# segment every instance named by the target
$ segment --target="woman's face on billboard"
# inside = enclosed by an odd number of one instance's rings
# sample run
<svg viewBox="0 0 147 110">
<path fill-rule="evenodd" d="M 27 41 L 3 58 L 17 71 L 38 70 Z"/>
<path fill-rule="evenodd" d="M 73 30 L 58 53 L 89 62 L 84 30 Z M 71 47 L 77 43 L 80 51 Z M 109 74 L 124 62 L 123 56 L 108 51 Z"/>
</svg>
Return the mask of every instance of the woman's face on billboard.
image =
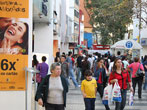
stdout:
<svg viewBox="0 0 147 110">
<path fill-rule="evenodd" d="M 21 22 L 16 22 L 18 23 L 15 23 L 9 26 L 5 32 L 4 37 L 5 35 L 5 39 L 6 38 L 12 42 L 16 42 L 21 43 L 23 42 L 22 38 L 25 32 L 26 32 L 26 28 L 25 24 Z"/>
</svg>

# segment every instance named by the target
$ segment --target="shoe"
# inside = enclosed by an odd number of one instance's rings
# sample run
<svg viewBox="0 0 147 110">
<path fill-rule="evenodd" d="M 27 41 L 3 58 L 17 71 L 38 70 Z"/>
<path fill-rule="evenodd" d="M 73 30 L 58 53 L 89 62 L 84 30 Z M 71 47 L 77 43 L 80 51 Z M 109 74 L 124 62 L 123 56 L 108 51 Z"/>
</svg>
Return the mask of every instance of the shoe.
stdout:
<svg viewBox="0 0 147 110">
<path fill-rule="evenodd" d="M 139 100 L 143 99 L 140 97 L 139 97 L 138 96 Z"/>
</svg>

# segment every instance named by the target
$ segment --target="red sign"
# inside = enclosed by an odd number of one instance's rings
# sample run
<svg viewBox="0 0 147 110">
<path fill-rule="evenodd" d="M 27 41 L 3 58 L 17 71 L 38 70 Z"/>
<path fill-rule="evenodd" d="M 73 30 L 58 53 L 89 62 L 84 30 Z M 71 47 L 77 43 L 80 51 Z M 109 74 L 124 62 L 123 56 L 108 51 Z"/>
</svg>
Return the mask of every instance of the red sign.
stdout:
<svg viewBox="0 0 147 110">
<path fill-rule="evenodd" d="M 109 50 L 110 49 L 110 45 L 93 45 L 93 50 Z"/>
</svg>

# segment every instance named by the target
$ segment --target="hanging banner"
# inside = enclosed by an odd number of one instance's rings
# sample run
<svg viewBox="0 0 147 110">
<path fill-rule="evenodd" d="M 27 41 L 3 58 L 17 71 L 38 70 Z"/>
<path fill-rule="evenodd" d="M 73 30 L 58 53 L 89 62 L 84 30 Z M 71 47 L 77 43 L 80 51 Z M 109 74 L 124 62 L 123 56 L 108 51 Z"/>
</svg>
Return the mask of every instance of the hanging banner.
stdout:
<svg viewBox="0 0 147 110">
<path fill-rule="evenodd" d="M 29 16 L 29 0 L 3 0 L 1 1 L 0 2 L 0 91 L 11 91 L 11 90 L 15 91 L 25 90 L 25 73 L 24 68 L 27 67 L 28 67 L 28 48 L 29 28 L 29 23 L 30 25 Z"/>
</svg>

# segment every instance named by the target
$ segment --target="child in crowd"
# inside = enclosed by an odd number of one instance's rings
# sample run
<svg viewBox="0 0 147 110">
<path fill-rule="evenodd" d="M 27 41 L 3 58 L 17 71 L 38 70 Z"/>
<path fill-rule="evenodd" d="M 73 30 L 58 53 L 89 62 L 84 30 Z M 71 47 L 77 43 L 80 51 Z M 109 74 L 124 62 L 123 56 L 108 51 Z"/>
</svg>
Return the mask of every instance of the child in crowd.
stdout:
<svg viewBox="0 0 147 110">
<path fill-rule="evenodd" d="M 95 79 L 93 78 L 92 77 L 92 72 L 90 70 L 86 70 L 85 73 L 85 80 L 83 80 L 81 86 L 81 90 L 83 95 L 85 106 L 85 110 L 95 110 L 95 103 L 96 97 L 97 87 L 97 83 Z"/>
</svg>

